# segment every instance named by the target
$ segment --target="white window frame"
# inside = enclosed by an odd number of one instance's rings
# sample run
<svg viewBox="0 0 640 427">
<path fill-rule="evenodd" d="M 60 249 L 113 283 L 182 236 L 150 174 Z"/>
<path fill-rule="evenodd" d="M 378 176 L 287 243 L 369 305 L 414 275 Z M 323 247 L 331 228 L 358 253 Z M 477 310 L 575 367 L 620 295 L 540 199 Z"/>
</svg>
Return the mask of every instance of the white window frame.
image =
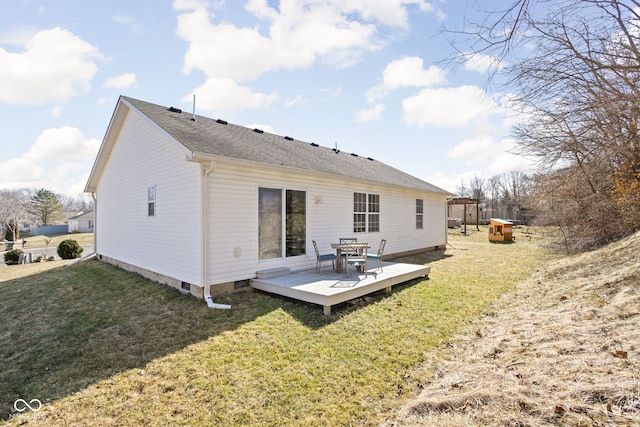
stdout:
<svg viewBox="0 0 640 427">
<path fill-rule="evenodd" d="M 378 194 L 359 192 L 353 192 L 353 233 L 365 233 L 380 232 L 380 195 Z"/>
<path fill-rule="evenodd" d="M 147 216 L 150 217 L 155 217 L 156 215 L 156 195 L 157 195 L 156 191 L 156 187 L 154 184 L 153 186 L 149 186 L 147 189 Z"/>
</svg>

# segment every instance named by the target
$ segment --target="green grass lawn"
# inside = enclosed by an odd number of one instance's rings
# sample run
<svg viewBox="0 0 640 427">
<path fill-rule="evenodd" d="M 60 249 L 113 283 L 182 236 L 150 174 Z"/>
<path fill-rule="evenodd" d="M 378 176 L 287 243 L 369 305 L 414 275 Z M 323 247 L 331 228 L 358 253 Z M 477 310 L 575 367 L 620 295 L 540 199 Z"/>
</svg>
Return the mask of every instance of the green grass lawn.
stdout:
<svg viewBox="0 0 640 427">
<path fill-rule="evenodd" d="M 418 280 L 394 287 L 393 294 L 379 293 L 334 307 L 332 317 L 323 316 L 321 307 L 258 292 L 238 294 L 217 300 L 232 305 L 232 310 L 210 310 L 203 302 L 94 260 L 67 267 L 33 272 L 28 265 L 0 268 L 0 415 L 4 425 L 98 425 L 102 426 L 177 425 L 307 425 L 379 425 L 406 399 L 416 396 L 420 385 L 414 375 L 421 362 L 447 352 L 446 343 L 459 328 L 491 310 L 491 303 L 547 261 L 551 254 L 540 246 L 541 235 L 526 240 L 519 230 L 516 244 L 489 244 L 485 229 L 469 236 L 450 233 L 450 248 L 397 260 L 432 265 L 430 280 Z M 15 399 L 39 399 L 46 405 L 39 411 L 16 416 L 13 406 Z M 24 269 L 25 276 L 3 280 L 5 269 Z"/>
<path fill-rule="evenodd" d="M 24 249 L 37 248 L 45 248 L 45 238 L 50 238 L 49 248 L 54 248 L 54 252 L 58 244 L 65 239 L 71 239 L 76 240 L 80 245 L 93 244 L 94 238 L 93 233 L 73 233 L 71 234 L 66 234 L 30 236 L 20 237 L 14 247 L 17 249 L 23 249 L 21 244 L 22 240 L 26 241 Z"/>
</svg>

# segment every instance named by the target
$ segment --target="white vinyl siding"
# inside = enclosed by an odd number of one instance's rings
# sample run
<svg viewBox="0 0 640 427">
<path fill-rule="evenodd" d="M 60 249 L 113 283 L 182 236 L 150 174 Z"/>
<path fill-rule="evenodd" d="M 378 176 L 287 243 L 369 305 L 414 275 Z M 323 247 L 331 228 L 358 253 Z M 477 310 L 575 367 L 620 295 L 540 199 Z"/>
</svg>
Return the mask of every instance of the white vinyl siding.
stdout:
<svg viewBox="0 0 640 427">
<path fill-rule="evenodd" d="M 97 216 L 99 223 L 96 229 L 97 253 L 189 283 L 200 284 L 200 191 L 199 164 L 186 161 L 185 151 L 150 122 L 139 115 L 128 113 L 117 141 L 106 164 L 97 189 Z M 149 187 L 155 187 L 158 195 L 154 202 L 154 218 L 149 217 Z"/>
<path fill-rule="evenodd" d="M 446 244 L 446 195 L 406 190 L 363 183 L 355 190 L 352 182 L 320 175 L 312 175 L 299 172 L 278 170 L 270 167 L 252 168 L 218 162 L 215 171 L 209 176 L 210 200 L 210 283 L 222 283 L 253 278 L 257 270 L 278 266 L 286 266 L 294 271 L 311 268 L 316 264 L 311 241 L 316 240 L 322 252 L 331 252 L 330 244 L 338 241 L 339 237 L 353 236 L 353 209 L 354 193 L 360 191 L 379 196 L 380 228 L 383 232 L 369 232 L 357 236 L 360 241 L 369 241 L 375 248 L 384 237 L 388 242 L 385 252 L 390 254 Z M 305 191 L 307 196 L 306 219 L 306 255 L 302 256 L 260 260 L 258 248 L 258 196 L 260 187 Z M 415 198 L 424 199 L 425 230 L 415 230 Z"/>
</svg>

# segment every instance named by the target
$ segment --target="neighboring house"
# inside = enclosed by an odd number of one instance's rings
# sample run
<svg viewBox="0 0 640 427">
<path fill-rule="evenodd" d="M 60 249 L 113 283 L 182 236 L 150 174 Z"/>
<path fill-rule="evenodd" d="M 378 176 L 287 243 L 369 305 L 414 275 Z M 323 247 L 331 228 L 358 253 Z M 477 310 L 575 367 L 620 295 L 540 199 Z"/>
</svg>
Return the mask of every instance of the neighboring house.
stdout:
<svg viewBox="0 0 640 427">
<path fill-rule="evenodd" d="M 94 211 L 90 211 L 85 213 L 81 213 L 68 218 L 68 233 L 92 233 L 94 230 Z"/>
<path fill-rule="evenodd" d="M 450 193 L 374 159 L 236 125 L 125 97 L 120 96 L 85 189 L 93 195 L 95 202 L 95 245 L 98 258 L 204 298 L 246 287 L 258 271 L 285 266 L 293 271 L 315 268 L 316 259 L 311 240 L 316 240 L 322 252 L 331 252 L 330 245 L 341 237 L 356 237 L 375 246 L 384 238 L 387 242 L 385 254 L 406 254 L 445 246 L 447 242 L 447 198 Z"/>
</svg>

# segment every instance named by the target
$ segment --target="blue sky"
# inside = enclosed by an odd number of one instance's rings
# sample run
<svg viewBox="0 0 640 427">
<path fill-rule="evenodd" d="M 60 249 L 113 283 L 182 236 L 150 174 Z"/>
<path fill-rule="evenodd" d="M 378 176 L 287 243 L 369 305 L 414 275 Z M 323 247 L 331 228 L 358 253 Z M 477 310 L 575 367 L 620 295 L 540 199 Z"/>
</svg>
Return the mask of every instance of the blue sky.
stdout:
<svg viewBox="0 0 640 427">
<path fill-rule="evenodd" d="M 0 24 L 0 188 L 45 188 L 73 196 L 81 193 L 120 94 L 190 111 L 194 93 L 198 114 L 283 135 L 372 157 L 453 192 L 462 180 L 477 174 L 488 177 L 513 170 L 528 170 L 529 162 L 508 152 L 514 147 L 508 136 L 513 119 L 504 105 L 510 94 L 486 91 L 486 66 L 492 58 L 477 56 L 454 69 L 442 62 L 453 53 L 440 31 L 443 25 L 455 28 L 465 14 L 472 18 L 475 1 L 373 0 L 176 0 L 172 1 L 114 0 L 99 2 L 80 0 L 16 0 L 4 4 Z"/>
</svg>

